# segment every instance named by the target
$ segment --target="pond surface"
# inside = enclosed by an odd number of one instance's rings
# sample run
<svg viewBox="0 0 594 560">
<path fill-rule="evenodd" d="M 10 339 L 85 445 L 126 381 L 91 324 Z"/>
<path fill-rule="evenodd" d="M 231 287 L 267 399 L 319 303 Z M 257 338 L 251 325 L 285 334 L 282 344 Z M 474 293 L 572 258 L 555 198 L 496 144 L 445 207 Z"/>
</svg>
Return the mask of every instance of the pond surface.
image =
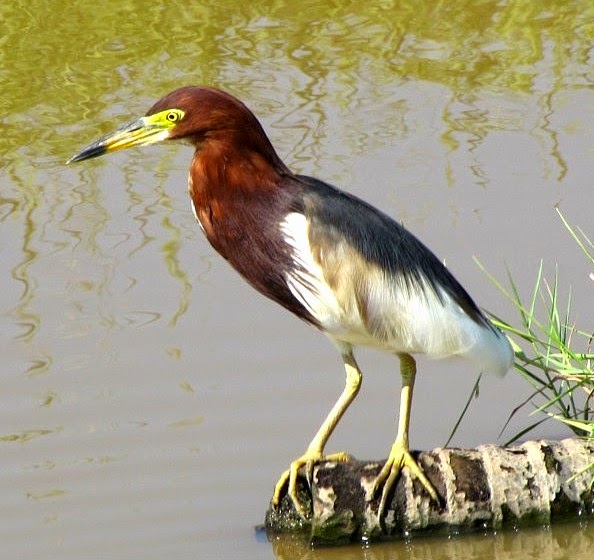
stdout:
<svg viewBox="0 0 594 560">
<path fill-rule="evenodd" d="M 518 314 L 473 259 L 505 284 L 508 269 L 523 296 L 530 295 L 541 259 L 548 279 L 558 270 L 562 297 L 572 291 L 572 320 L 590 333 L 594 308 L 591 269 L 554 209 L 592 238 L 592 189 L 594 142 L 594 11 L 591 2 L 320 2 L 165 2 L 129 1 L 76 4 L 35 0 L 1 5 L 0 180 L 0 458 L 0 537 L 3 558 L 35 559 L 126 558 L 368 558 L 592 558 L 594 532 L 588 522 L 535 530 L 314 551 L 286 542 L 269 543 L 253 530 L 262 521 L 276 478 L 307 444 L 344 385 L 340 357 L 324 337 L 257 294 L 208 246 L 190 212 L 186 186 L 191 148 L 173 145 L 137 149 L 66 168 L 64 161 L 89 142 L 144 113 L 160 96 L 183 84 L 211 84 L 232 92 L 255 111 L 281 156 L 294 171 L 320 177 L 366 199 L 406 225 L 441 257 L 482 307 L 514 324 Z M 396 359 L 364 350 L 359 355 L 365 376 L 362 391 L 330 441 L 327 451 L 345 450 L 360 458 L 385 458 L 394 437 L 399 384 Z M 445 444 L 478 376 L 467 364 L 420 361 L 411 426 L 412 447 L 428 449 Z M 461 446 L 503 442 L 536 420 L 530 403 L 508 418 L 533 390 L 515 371 L 502 380 L 485 378 L 451 444 Z M 566 437 L 567 429 L 549 420 L 526 437 Z"/>
</svg>

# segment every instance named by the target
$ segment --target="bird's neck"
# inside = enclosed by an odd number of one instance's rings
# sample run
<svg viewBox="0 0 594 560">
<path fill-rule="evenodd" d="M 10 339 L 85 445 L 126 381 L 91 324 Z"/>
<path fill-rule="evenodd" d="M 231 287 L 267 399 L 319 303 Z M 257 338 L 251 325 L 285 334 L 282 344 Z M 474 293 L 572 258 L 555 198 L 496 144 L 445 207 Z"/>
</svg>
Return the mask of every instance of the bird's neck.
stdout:
<svg viewBox="0 0 594 560">
<path fill-rule="evenodd" d="M 215 139 L 207 139 L 196 148 L 191 167 L 189 182 L 189 192 L 193 205 L 195 214 L 210 241 L 224 234 L 224 229 L 229 227 L 229 222 L 242 215 L 244 219 L 251 213 L 261 213 L 274 202 L 281 193 L 284 177 L 292 174 L 275 152 L 271 145 L 256 146 Z"/>
<path fill-rule="evenodd" d="M 229 197 L 234 198 L 240 198 L 249 194 L 257 195 L 277 188 L 281 177 L 291 173 L 269 143 L 258 146 L 252 146 L 248 143 L 242 143 L 237 141 L 231 142 L 225 139 L 210 138 L 197 145 L 191 168 L 191 174 L 194 184 L 194 192 L 198 195 L 203 194 L 211 198 Z"/>
</svg>

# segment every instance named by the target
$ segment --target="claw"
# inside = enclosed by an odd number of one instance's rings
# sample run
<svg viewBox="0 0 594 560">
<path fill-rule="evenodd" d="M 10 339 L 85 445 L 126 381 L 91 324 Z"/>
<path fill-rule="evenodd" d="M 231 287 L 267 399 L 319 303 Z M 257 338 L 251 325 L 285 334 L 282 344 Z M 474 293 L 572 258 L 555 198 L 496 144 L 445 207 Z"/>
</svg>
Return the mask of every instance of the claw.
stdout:
<svg viewBox="0 0 594 560">
<path fill-rule="evenodd" d="M 292 462 L 287 470 L 282 473 L 275 487 L 272 499 L 272 503 L 274 507 L 278 507 L 282 496 L 283 490 L 288 480 L 288 487 L 287 492 L 298 514 L 305 520 L 309 517 L 299 500 L 297 492 L 297 481 L 299 470 L 304 466 L 306 479 L 310 488 L 312 485 L 314 466 L 320 462 L 327 461 L 345 462 L 349 460 L 349 456 L 343 452 L 336 453 L 328 455 L 324 455 L 317 453 L 310 453 L 306 453 Z"/>
<path fill-rule="evenodd" d="M 430 495 L 433 500 L 439 503 L 439 496 L 435 489 L 410 453 L 407 444 L 401 441 L 396 441 L 392 448 L 388 459 L 374 482 L 371 492 L 372 497 L 377 495 L 379 488 L 383 485 L 380 503 L 378 507 L 378 516 L 380 519 L 383 517 L 389 496 L 400 473 L 404 467 L 408 468 L 412 476 L 418 479 Z"/>
</svg>

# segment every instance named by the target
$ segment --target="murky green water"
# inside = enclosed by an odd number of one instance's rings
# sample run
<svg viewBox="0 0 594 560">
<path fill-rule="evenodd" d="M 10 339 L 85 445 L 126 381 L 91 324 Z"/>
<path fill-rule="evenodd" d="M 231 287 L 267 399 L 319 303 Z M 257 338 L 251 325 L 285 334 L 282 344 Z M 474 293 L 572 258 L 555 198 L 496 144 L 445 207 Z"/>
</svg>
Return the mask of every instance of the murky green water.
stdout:
<svg viewBox="0 0 594 560">
<path fill-rule="evenodd" d="M 475 255 L 499 279 L 510 269 L 523 293 L 530 293 L 540 258 L 549 272 L 558 264 L 563 291 L 572 288 L 576 323 L 591 328 L 594 304 L 588 266 L 553 210 L 558 204 L 569 221 L 592 235 L 592 204 L 594 96 L 594 10 L 590 2 L 285 2 L 147 2 L 65 3 L 36 0 L 4 3 L 0 8 L 0 113 L 2 120 L 0 175 L 0 385 L 0 539 L 4 558 L 306 558 L 591 558 L 593 531 L 587 524 L 532 531 L 337 550 L 312 550 L 257 541 L 252 527 L 261 522 L 276 477 L 306 445 L 343 385 L 341 360 L 325 339 L 246 287 L 205 242 L 190 211 L 185 188 L 190 148 L 161 145 L 67 168 L 63 162 L 89 141 L 140 114 L 167 91 L 184 84 L 210 84 L 232 91 L 256 112 L 284 160 L 295 170 L 341 185 L 401 220 L 441 256 L 483 307 L 514 322 L 514 312 L 472 260 Z M 366 374 L 362 392 L 328 446 L 368 458 L 385 456 L 393 439 L 399 381 L 393 359 L 364 351 L 360 360 Z M 477 377 L 466 366 L 421 362 L 411 429 L 412 446 L 428 449 L 444 443 Z M 464 446 L 501 441 L 534 419 L 524 407 L 499 440 L 499 433 L 511 412 L 531 391 L 513 372 L 503 380 L 486 379 L 453 443 Z M 568 435 L 560 426 L 546 422 L 533 437 Z"/>
</svg>

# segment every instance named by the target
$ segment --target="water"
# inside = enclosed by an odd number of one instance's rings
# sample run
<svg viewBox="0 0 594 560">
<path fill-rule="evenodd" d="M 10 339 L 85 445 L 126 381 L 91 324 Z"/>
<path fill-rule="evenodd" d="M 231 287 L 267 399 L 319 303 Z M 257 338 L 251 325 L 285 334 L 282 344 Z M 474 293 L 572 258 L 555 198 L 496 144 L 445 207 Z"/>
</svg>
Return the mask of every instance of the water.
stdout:
<svg viewBox="0 0 594 560">
<path fill-rule="evenodd" d="M 183 558 L 404 557 L 408 558 L 453 557 L 591 558 L 592 529 L 587 524 L 509 533 L 317 551 L 257 540 L 253 527 L 261 522 L 275 481 L 291 460 L 303 451 L 343 386 L 341 359 L 324 337 L 255 293 L 208 247 L 189 209 L 186 184 L 190 148 L 159 145 L 65 168 L 64 161 L 88 142 L 138 116 L 167 91 L 189 83 L 215 85 L 236 94 L 258 115 L 281 156 L 292 169 L 335 183 L 378 206 L 410 228 L 442 258 L 482 306 L 515 323 L 515 311 L 474 262 L 473 255 L 501 281 L 509 268 L 522 293 L 529 296 L 541 258 L 548 276 L 558 267 L 562 293 L 572 290 L 575 323 L 591 331 L 593 309 L 591 270 L 553 208 L 590 235 L 594 105 L 591 41 L 591 4 L 476 3 L 452 8 L 431 3 L 225 2 L 180 3 L 128 2 L 74 6 L 37 0 L 1 6 L 2 58 L 0 197 L 0 356 L 1 542 L 5 558 Z M 359 359 L 365 375 L 361 393 L 329 442 L 328 451 L 346 450 L 363 459 L 385 457 L 395 434 L 399 382 L 395 359 L 363 350 Z M 444 444 L 477 378 L 467 366 L 420 361 L 410 441 L 416 449 Z M 507 417 L 532 391 L 513 371 L 503 380 L 485 379 L 452 444 L 464 446 L 503 441 L 533 421 L 530 404 L 519 411 L 501 437 Z M 561 437 L 569 434 L 562 426 L 548 421 L 529 437 Z"/>
</svg>

